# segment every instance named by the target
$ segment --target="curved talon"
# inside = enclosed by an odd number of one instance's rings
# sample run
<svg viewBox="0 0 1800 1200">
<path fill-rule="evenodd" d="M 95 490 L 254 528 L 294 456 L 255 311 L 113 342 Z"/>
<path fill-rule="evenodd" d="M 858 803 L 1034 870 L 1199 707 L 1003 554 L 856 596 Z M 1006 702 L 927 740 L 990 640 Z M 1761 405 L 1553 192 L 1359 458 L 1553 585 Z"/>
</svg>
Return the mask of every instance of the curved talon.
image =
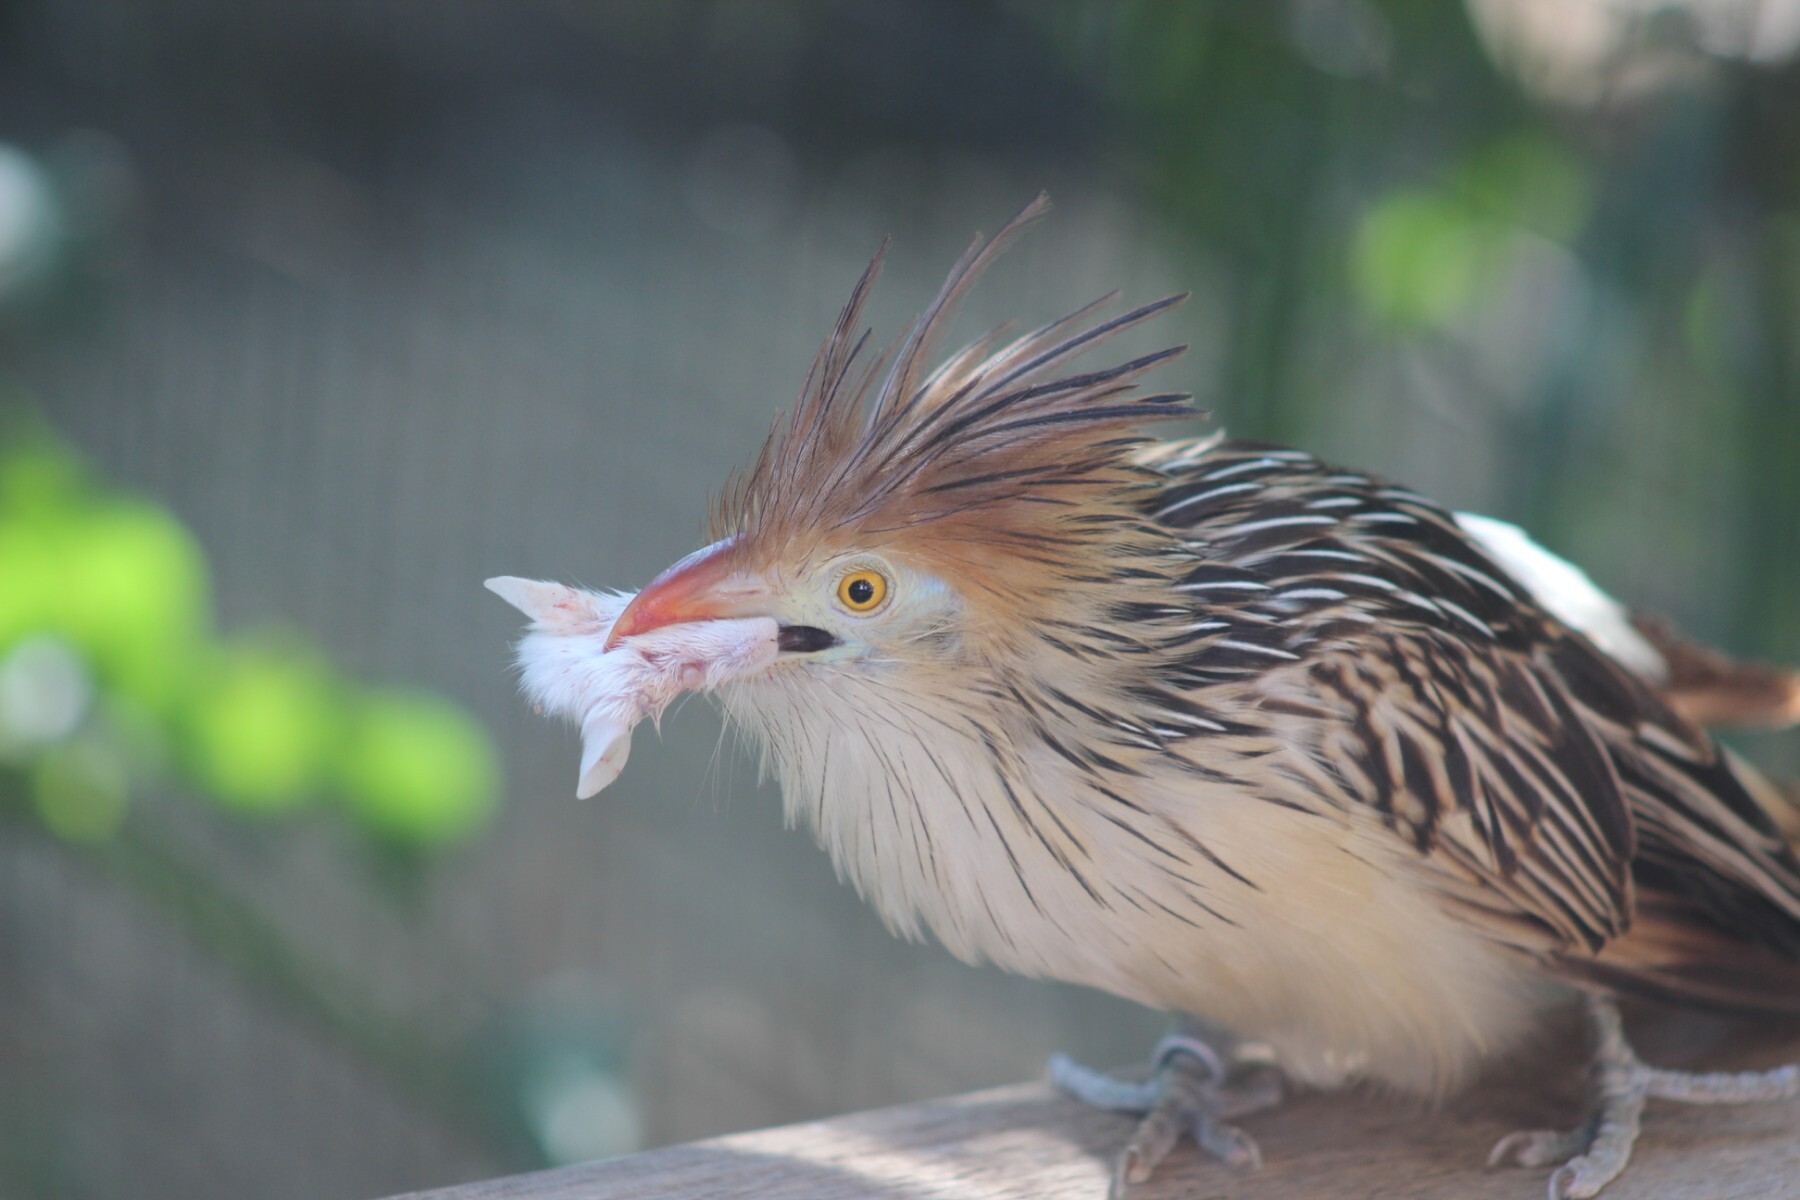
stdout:
<svg viewBox="0 0 1800 1200">
<path fill-rule="evenodd" d="M 1490 1152 L 1486 1165 L 1490 1169 L 1506 1166 L 1536 1167 L 1565 1162 L 1585 1148 L 1589 1139 L 1588 1129 L 1584 1126 L 1573 1130 L 1539 1130 L 1517 1131 L 1499 1139 Z"/>
<path fill-rule="evenodd" d="M 1190 1132 L 1198 1145 L 1210 1155 L 1232 1168 L 1243 1170 L 1259 1170 L 1263 1163 L 1260 1147 L 1252 1137 L 1236 1126 L 1218 1122 L 1196 1120 Z"/>
<path fill-rule="evenodd" d="M 1223 1056 L 1210 1044 L 1184 1030 L 1161 1039 L 1152 1055 L 1152 1078 L 1142 1083 L 1118 1080 L 1057 1055 L 1048 1064 L 1051 1082 L 1066 1094 L 1100 1109 L 1141 1113 L 1143 1117 L 1114 1166 L 1109 1189 L 1110 1200 L 1123 1200 L 1129 1187 L 1147 1181 L 1185 1133 L 1206 1153 L 1237 1169 L 1260 1167 L 1263 1158 L 1253 1137 L 1225 1120 L 1266 1109 L 1281 1100 L 1281 1079 L 1266 1048 L 1233 1046 L 1230 1056 Z"/>
<path fill-rule="evenodd" d="M 1155 1164 L 1145 1165 L 1135 1150 L 1128 1148 L 1116 1161 L 1108 1191 L 1108 1200 L 1125 1200 L 1128 1187 L 1148 1181 Z"/>
<path fill-rule="evenodd" d="M 1201 1060 L 1171 1054 L 1158 1069 L 1154 1077 L 1157 1093 L 1153 1104 L 1138 1126 L 1121 1160 L 1125 1180 L 1129 1183 L 1141 1183 L 1147 1179 L 1178 1142 L 1183 1132 L 1192 1132 L 1203 1146 L 1208 1139 L 1203 1130 L 1213 1122 L 1208 1084 L 1212 1081 L 1210 1075 L 1198 1075 L 1189 1063 Z"/>
<path fill-rule="evenodd" d="M 1596 1195 L 1625 1169 L 1638 1136 L 1643 1108 L 1650 1097 L 1697 1104 L 1742 1103 L 1781 1100 L 1800 1096 L 1800 1064 L 1759 1072 L 1697 1074 L 1649 1067 L 1639 1059 L 1626 1040 L 1616 1006 L 1604 997 L 1588 996 L 1588 1012 L 1596 1034 L 1593 1076 L 1594 1113 L 1573 1131 L 1538 1130 L 1513 1133 L 1499 1140 L 1488 1157 L 1490 1168 L 1509 1162 L 1532 1168 L 1562 1161 L 1547 1183 L 1550 1200 L 1586 1200 Z"/>
</svg>

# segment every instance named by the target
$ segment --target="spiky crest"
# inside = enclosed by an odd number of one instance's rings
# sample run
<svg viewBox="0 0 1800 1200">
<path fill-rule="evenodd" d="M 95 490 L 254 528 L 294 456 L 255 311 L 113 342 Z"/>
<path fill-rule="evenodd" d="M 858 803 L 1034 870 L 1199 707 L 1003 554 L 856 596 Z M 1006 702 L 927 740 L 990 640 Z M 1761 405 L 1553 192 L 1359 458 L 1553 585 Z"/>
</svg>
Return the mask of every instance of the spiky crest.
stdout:
<svg viewBox="0 0 1800 1200">
<path fill-rule="evenodd" d="M 1108 519 L 1137 524 L 1136 499 L 1155 479 L 1131 460 L 1135 426 L 1198 414 L 1183 393 L 1133 394 L 1142 375 L 1184 352 L 1180 345 L 1093 372 L 1063 373 L 1073 360 L 1186 299 L 1170 296 L 1108 319 L 1090 322 L 1117 292 L 1009 343 L 997 329 L 928 372 L 926 366 L 961 297 L 1018 233 L 1049 208 L 1041 195 L 989 239 L 975 238 L 930 305 L 893 348 L 871 360 L 861 314 L 887 251 L 886 243 L 869 264 L 809 371 L 799 403 L 772 431 L 751 471 L 734 479 L 714 510 L 715 535 L 737 535 L 744 554 L 780 557 L 852 545 L 897 548 L 927 563 L 990 564 L 996 554 L 1052 567 L 1074 541 L 1103 536 Z"/>
</svg>

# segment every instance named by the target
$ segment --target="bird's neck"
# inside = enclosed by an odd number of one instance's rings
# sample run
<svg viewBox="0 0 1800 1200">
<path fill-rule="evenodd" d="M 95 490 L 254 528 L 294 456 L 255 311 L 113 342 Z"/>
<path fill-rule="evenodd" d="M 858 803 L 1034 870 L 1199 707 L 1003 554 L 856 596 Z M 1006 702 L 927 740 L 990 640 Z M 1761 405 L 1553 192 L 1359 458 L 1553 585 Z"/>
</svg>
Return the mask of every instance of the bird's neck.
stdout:
<svg viewBox="0 0 1800 1200">
<path fill-rule="evenodd" d="M 929 932 L 965 961 L 989 960 L 1018 973 L 1094 980 L 1101 967 L 1068 961 L 1071 954 L 1110 941 L 1106 929 L 1078 935 L 1105 912 L 1095 901 L 1106 846 L 1163 836 L 1153 812 L 1135 807 L 1146 778 L 1167 768 L 1149 762 L 1165 753 L 1142 719 L 1126 713 L 1091 661 L 1036 665 L 1028 674 L 968 670 L 926 678 L 845 672 L 822 687 L 815 681 L 761 684 L 725 693 L 730 718 L 757 734 L 766 751 L 765 765 L 781 780 L 788 822 L 809 824 L 843 876 L 873 905 L 893 932 L 915 940 Z M 1130 993 L 1128 981 L 1103 984 Z"/>
</svg>

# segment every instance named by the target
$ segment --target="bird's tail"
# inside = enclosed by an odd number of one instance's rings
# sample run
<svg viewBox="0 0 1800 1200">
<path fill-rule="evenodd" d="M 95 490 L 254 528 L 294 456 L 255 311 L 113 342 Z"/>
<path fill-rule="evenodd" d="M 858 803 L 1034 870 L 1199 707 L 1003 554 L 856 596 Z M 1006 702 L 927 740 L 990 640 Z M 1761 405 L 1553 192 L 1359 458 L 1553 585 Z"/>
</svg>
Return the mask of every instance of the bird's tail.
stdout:
<svg viewBox="0 0 1800 1200">
<path fill-rule="evenodd" d="M 1716 914 L 1696 905 L 1694 896 L 1640 885 L 1631 930 L 1594 957 L 1569 961 L 1569 972 L 1621 993 L 1732 1012 L 1800 1017 L 1800 931 L 1769 944 L 1720 925 Z M 1779 729 L 1800 723 L 1800 672 L 1759 663 L 1739 661 L 1691 641 L 1660 618 L 1632 612 L 1629 623 L 1662 663 L 1625 664 L 1653 687 L 1672 710 L 1699 726 Z M 1738 783 L 1777 826 L 1796 855 L 1800 855 L 1800 784 L 1776 782 L 1728 749 L 1723 752 Z M 1753 924 L 1786 929 L 1789 920 L 1770 908 Z M 1767 900 L 1748 893 L 1739 899 L 1754 912 L 1767 908 Z"/>
<path fill-rule="evenodd" d="M 1660 653 L 1666 665 L 1666 675 L 1660 686 L 1664 697 L 1678 712 L 1702 726 L 1730 726 L 1778 729 L 1800 723 L 1800 671 L 1759 663 L 1735 660 L 1685 638 L 1664 619 L 1634 612 L 1631 624 Z"/>
<path fill-rule="evenodd" d="M 1677 712 L 1700 726 L 1780 729 L 1800 724 L 1800 671 L 1760 663 L 1737 660 L 1688 639 L 1662 618 L 1634 612 L 1631 625 L 1661 654 L 1667 669 L 1658 682 L 1663 699 Z M 1747 790 L 1785 832 L 1790 844 L 1800 854 L 1800 781 L 1774 781 L 1733 755 L 1733 769 Z"/>
</svg>

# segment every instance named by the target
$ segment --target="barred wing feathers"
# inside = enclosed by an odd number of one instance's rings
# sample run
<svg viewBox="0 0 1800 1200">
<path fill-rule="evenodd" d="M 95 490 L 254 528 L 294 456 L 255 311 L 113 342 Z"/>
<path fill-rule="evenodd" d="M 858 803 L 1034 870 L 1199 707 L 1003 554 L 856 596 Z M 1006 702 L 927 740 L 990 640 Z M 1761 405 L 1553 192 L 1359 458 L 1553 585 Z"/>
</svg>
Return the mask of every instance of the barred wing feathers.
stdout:
<svg viewBox="0 0 1800 1200">
<path fill-rule="evenodd" d="M 1162 446 L 1142 457 L 1167 478 L 1150 515 L 1190 540 L 1196 563 L 1181 584 L 1207 629 L 1168 670 L 1186 688 L 1239 682 L 1294 748 L 1288 780 L 1320 805 L 1366 805 L 1413 848 L 1432 882 L 1495 939 L 1546 959 L 1566 975 L 1613 988 L 1729 1008 L 1800 1011 L 1800 865 L 1768 806 L 1775 792 L 1666 701 L 1643 660 L 1629 668 L 1554 615 L 1450 514 L 1405 488 L 1325 465 L 1300 451 L 1212 440 Z"/>
</svg>

